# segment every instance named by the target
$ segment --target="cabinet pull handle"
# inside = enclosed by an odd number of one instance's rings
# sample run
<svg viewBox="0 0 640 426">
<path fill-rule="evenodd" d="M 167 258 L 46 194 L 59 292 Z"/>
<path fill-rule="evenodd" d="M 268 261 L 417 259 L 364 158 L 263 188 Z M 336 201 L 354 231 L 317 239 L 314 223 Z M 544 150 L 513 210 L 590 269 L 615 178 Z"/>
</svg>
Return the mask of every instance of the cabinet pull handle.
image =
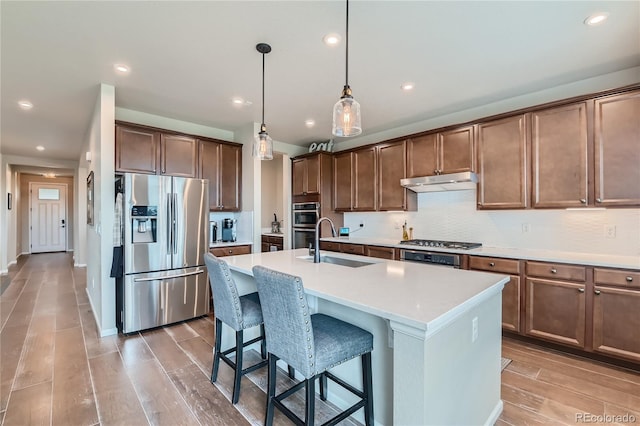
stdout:
<svg viewBox="0 0 640 426">
<path fill-rule="evenodd" d="M 233 250 L 230 249 L 229 252 L 231 255 L 233 252 Z"/>
<path fill-rule="evenodd" d="M 602 203 L 602 199 L 598 198 L 596 198 L 596 202 L 601 203 Z"/>
<path fill-rule="evenodd" d="M 586 204 L 586 199 L 581 199 L 579 200 L 582 204 Z"/>
<path fill-rule="evenodd" d="M 436 175 L 438 175 L 438 171 L 436 168 L 434 171 L 435 176 Z"/>
<path fill-rule="evenodd" d="M 556 274 L 557 272 L 558 271 L 554 268 L 553 268 L 549 271 L 553 274 Z"/>
<path fill-rule="evenodd" d="M 627 282 L 632 282 L 633 280 L 634 279 L 630 276 L 627 276 L 626 279 Z"/>
<path fill-rule="evenodd" d="M 596 295 L 600 295 L 601 293 L 601 291 L 599 290 L 595 290 L 594 293 Z"/>
<path fill-rule="evenodd" d="M 495 265 L 495 263 L 494 262 L 490 262 L 489 265 L 490 267 L 494 267 Z"/>
<path fill-rule="evenodd" d="M 580 293 L 584 293 L 585 291 L 585 289 L 583 288 L 579 288 L 578 291 Z"/>
</svg>

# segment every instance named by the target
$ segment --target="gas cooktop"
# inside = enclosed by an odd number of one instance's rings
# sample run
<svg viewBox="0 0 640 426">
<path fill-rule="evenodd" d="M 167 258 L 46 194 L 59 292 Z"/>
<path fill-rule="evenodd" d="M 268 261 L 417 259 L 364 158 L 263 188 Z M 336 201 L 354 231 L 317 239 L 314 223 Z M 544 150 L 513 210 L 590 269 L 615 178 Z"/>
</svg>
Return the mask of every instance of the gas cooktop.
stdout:
<svg viewBox="0 0 640 426">
<path fill-rule="evenodd" d="M 424 247 L 445 248 L 454 249 L 460 249 L 467 250 L 477 248 L 483 245 L 480 243 L 458 242 L 446 241 L 430 240 L 414 239 L 412 240 L 406 240 L 400 241 L 400 244 L 407 245 L 419 246 Z"/>
</svg>

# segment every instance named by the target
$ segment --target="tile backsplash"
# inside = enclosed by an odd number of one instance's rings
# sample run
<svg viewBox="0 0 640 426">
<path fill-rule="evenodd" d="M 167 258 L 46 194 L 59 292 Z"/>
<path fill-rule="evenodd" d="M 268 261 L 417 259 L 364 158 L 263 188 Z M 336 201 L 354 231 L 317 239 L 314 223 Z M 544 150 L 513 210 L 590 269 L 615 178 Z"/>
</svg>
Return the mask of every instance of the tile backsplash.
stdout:
<svg viewBox="0 0 640 426">
<path fill-rule="evenodd" d="M 353 230 L 358 229 L 361 222 L 366 226 L 352 235 L 359 237 L 394 239 L 400 240 L 402 236 L 402 225 L 406 220 L 408 227 L 413 227 L 413 238 L 476 242 L 488 246 L 512 248 L 543 249 L 574 252 L 619 255 L 640 255 L 640 209 L 570 210 L 522 210 L 482 211 L 476 210 L 476 192 L 472 190 L 418 194 L 418 212 L 362 212 L 344 213 L 344 224 Z"/>
</svg>

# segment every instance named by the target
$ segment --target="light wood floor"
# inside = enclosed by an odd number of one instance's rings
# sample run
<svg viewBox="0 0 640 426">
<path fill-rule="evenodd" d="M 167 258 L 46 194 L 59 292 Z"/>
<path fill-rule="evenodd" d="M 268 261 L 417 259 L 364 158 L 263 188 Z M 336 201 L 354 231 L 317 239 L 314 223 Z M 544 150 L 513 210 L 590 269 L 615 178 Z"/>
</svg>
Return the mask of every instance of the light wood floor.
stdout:
<svg viewBox="0 0 640 426">
<path fill-rule="evenodd" d="M 212 318 L 206 317 L 129 336 L 98 337 L 94 319 L 86 293 L 85 269 L 73 269 L 70 255 L 62 253 L 25 256 L 10 271 L 9 281 L 0 297 L 0 423 L 6 425 L 46 424 L 67 425 L 157 424 L 162 425 L 231 425 L 262 424 L 264 409 L 264 393 L 247 378 L 243 379 L 240 403 L 234 407 L 229 401 L 232 382 L 231 370 L 221 363 L 218 387 L 209 382 L 214 334 Z M 502 355 L 513 360 L 502 374 L 502 397 L 505 409 L 497 424 L 502 425 L 547 424 L 579 424 L 581 415 L 631 415 L 640 425 L 640 374 L 512 340 L 504 339 Z M 287 419 L 277 413 L 276 424 L 290 424 Z"/>
</svg>

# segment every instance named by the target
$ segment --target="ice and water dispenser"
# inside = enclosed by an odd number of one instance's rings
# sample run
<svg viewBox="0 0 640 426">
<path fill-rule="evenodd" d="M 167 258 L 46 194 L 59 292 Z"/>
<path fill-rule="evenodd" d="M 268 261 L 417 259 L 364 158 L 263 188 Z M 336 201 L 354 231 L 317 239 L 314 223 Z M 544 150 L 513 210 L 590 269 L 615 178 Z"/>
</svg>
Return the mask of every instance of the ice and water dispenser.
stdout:
<svg viewBox="0 0 640 426">
<path fill-rule="evenodd" d="M 157 242 L 157 206 L 133 206 L 131 210 L 132 230 L 132 243 L 152 243 Z"/>
</svg>

